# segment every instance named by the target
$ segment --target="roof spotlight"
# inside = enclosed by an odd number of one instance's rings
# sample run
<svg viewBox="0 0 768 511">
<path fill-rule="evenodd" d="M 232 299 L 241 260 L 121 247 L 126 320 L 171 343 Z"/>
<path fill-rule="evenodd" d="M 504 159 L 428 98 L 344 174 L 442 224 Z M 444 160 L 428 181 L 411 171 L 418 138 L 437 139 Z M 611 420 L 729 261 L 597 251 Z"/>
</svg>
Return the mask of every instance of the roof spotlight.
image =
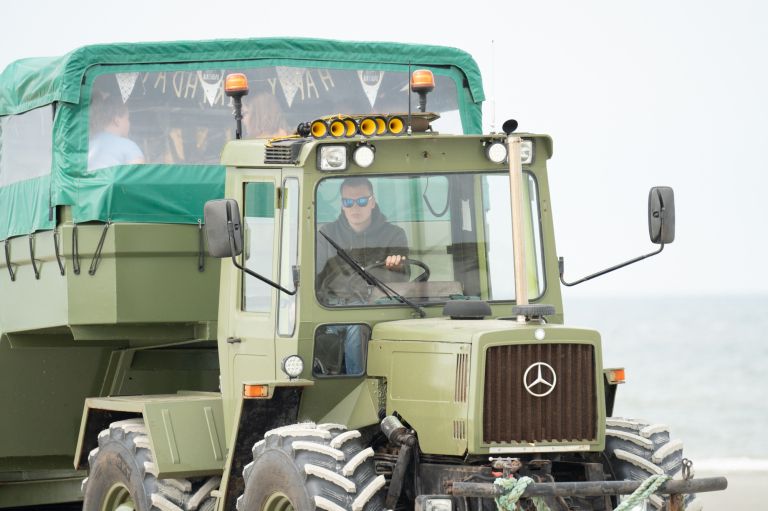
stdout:
<svg viewBox="0 0 768 511">
<path fill-rule="evenodd" d="M 502 142 L 498 141 L 494 141 L 496 142 L 487 143 L 485 147 L 485 152 L 486 156 L 491 162 L 496 163 L 503 163 L 507 158 L 508 153 L 506 145 Z"/>
<path fill-rule="evenodd" d="M 371 166 L 374 160 L 375 156 L 375 150 L 373 146 L 366 144 L 361 144 L 354 150 L 353 157 L 354 162 L 361 168 L 367 168 Z"/>
</svg>

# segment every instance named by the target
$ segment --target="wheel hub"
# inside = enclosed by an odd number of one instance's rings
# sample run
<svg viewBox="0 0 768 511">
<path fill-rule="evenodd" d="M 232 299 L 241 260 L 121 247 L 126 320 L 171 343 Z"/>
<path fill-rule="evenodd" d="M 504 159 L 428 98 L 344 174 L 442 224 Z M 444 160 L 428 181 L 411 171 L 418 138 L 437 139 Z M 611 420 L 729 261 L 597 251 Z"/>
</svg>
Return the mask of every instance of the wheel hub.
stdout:
<svg viewBox="0 0 768 511">
<path fill-rule="evenodd" d="M 100 511 L 135 511 L 136 507 L 132 497 L 128 489 L 123 484 L 119 483 L 112 486 L 108 491 L 102 507 Z"/>
<path fill-rule="evenodd" d="M 289 498 L 285 494 L 281 492 L 276 492 L 268 497 L 265 503 L 262 511 L 295 511 L 295 509 Z"/>
</svg>

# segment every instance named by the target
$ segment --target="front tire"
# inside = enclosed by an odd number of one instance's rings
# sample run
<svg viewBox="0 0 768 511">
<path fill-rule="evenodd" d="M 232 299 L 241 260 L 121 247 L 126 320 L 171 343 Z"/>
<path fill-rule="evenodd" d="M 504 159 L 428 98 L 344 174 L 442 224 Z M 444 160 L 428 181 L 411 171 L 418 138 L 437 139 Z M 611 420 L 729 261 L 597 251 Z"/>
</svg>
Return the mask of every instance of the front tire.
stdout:
<svg viewBox="0 0 768 511">
<path fill-rule="evenodd" d="M 643 481 L 652 475 L 663 474 L 674 477 L 681 473 L 683 457 L 683 442 L 671 439 L 667 426 L 659 424 L 650 424 L 635 419 L 617 418 L 608 418 L 606 422 L 606 457 L 612 471 L 617 480 L 626 480 Z M 668 496 L 650 495 L 646 509 L 659 511 L 665 509 L 668 501 Z M 702 511 L 701 503 L 694 494 L 685 496 L 686 511 Z"/>
<path fill-rule="evenodd" d="M 383 498 L 381 490 L 386 482 L 383 475 L 376 475 L 373 462 L 373 450 L 362 446 L 359 432 L 340 425 L 304 423 L 282 427 L 267 432 L 264 439 L 253 447 L 253 462 L 244 467 L 245 491 L 236 503 L 238 511 L 378 511 L 383 510 Z"/>
<path fill-rule="evenodd" d="M 153 460 L 146 429 L 142 419 L 131 419 L 112 423 L 109 428 L 101 431 L 98 437 L 98 447 L 89 454 L 89 476 L 82 483 L 84 498 L 83 511 L 213 511 L 216 500 L 210 496 L 210 492 L 219 486 L 220 480 L 219 476 L 194 480 L 182 479 L 156 479 L 157 470 Z"/>
</svg>

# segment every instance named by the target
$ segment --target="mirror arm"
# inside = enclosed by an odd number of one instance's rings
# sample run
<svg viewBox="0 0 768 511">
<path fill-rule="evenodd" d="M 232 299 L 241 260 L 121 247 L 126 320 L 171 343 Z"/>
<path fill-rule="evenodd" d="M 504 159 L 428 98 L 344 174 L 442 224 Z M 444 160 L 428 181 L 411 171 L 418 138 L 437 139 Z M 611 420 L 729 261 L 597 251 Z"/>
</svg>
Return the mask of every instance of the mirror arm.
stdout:
<svg viewBox="0 0 768 511">
<path fill-rule="evenodd" d="M 278 284 L 266 278 L 241 265 L 237 262 L 235 254 L 236 250 L 235 250 L 234 227 L 231 219 L 228 219 L 227 223 L 232 256 L 231 256 L 234 266 L 249 275 L 258 279 L 274 288 L 279 290 L 291 296 L 294 296 L 298 290 L 297 282 L 294 282 L 295 289 L 292 291 L 287 290 Z"/>
<path fill-rule="evenodd" d="M 562 284 L 569 287 L 573 286 L 603 275 L 624 267 L 660 253 L 664 249 L 664 244 L 661 244 L 658 250 L 632 259 L 590 275 L 573 282 L 566 282 L 563 277 L 564 271 L 564 257 L 559 257 L 558 261 L 559 269 L 559 276 Z"/>
</svg>

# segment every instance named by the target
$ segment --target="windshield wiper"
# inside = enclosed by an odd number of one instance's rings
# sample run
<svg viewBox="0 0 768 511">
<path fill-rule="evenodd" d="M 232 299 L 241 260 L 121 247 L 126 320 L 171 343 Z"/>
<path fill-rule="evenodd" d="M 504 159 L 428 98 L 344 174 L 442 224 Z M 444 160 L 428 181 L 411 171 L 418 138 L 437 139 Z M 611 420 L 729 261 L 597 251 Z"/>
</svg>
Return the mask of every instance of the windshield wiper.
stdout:
<svg viewBox="0 0 768 511">
<path fill-rule="evenodd" d="M 422 307 L 406 298 L 395 291 L 390 287 L 375 276 L 367 271 L 358 263 L 341 247 L 327 235 L 323 232 L 319 231 L 322 236 L 330 243 L 337 252 L 341 259 L 351 267 L 366 283 L 377 287 L 390 299 L 394 298 L 404 304 L 408 305 L 417 311 L 421 319 L 427 315 Z"/>
</svg>

